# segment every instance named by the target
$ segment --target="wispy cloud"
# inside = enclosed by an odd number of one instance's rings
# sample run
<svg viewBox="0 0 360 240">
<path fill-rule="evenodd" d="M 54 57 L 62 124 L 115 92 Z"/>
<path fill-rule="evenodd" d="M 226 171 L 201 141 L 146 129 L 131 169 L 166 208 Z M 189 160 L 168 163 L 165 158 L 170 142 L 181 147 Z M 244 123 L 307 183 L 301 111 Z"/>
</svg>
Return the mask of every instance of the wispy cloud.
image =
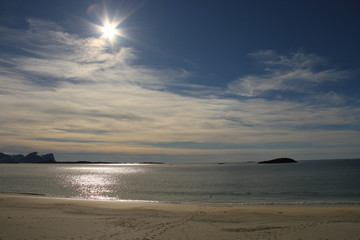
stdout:
<svg viewBox="0 0 360 240">
<path fill-rule="evenodd" d="M 261 75 L 250 75 L 242 77 L 228 85 L 231 92 L 241 96 L 253 97 L 258 96 L 262 96 L 271 91 L 288 91 L 297 93 L 312 92 L 314 88 L 324 83 L 345 80 L 352 74 L 349 71 L 339 70 L 328 65 L 327 60 L 315 54 L 307 54 L 303 52 L 298 52 L 287 55 L 281 55 L 272 50 L 265 51 L 259 51 L 248 55 L 264 66 L 264 73 Z"/>
<path fill-rule="evenodd" d="M 142 56 L 134 48 L 109 45 L 105 40 L 92 37 L 83 37 L 68 33 L 58 25 L 43 20 L 29 19 L 29 30 L 10 30 L 0 38 L 3 44 L 10 44 L 14 50 L 0 53 L 0 103 L 0 121 L 0 140 L 3 151 L 20 148 L 65 153 L 144 154 L 148 156 L 170 155 L 193 156 L 221 156 L 234 160 L 238 159 L 262 158 L 267 154 L 272 156 L 290 152 L 299 156 L 308 148 L 315 152 L 325 148 L 334 150 L 336 146 L 346 146 L 346 150 L 355 149 L 354 145 L 359 144 L 359 108 L 348 105 L 347 99 L 333 92 L 326 92 L 311 96 L 312 100 L 304 101 L 287 101 L 281 98 L 270 99 L 260 97 L 269 91 L 288 91 L 299 92 L 310 91 L 320 84 L 330 81 L 340 81 L 349 76 L 349 72 L 328 68 L 326 60 L 313 54 L 298 53 L 282 56 L 272 51 L 260 51 L 249 55 L 265 64 L 265 73 L 261 75 L 249 75 L 232 82 L 227 89 L 188 84 L 186 80 L 192 75 L 184 69 L 160 69 L 137 64 L 137 59 Z M 234 98 L 233 94 L 247 97 Z M 319 146 L 315 151 L 313 146 Z"/>
</svg>

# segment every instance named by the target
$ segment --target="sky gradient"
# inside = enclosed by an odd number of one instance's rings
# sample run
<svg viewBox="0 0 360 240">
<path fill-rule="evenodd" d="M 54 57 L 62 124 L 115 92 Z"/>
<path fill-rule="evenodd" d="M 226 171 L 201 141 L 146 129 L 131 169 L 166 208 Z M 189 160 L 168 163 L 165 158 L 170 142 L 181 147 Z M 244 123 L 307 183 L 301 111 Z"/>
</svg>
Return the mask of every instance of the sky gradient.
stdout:
<svg viewBox="0 0 360 240">
<path fill-rule="evenodd" d="M 359 58 L 360 48 L 360 5 L 355 1 L 147 1 L 18 1 L 0 1 L 0 151 L 11 154 L 35 151 L 42 153 L 54 152 L 58 161 L 72 160 L 121 161 L 210 162 L 263 160 L 281 157 L 300 159 L 360 158 L 360 62 Z M 119 35 L 111 40 L 102 36 L 101 28 L 106 21 L 116 22 Z"/>
</svg>

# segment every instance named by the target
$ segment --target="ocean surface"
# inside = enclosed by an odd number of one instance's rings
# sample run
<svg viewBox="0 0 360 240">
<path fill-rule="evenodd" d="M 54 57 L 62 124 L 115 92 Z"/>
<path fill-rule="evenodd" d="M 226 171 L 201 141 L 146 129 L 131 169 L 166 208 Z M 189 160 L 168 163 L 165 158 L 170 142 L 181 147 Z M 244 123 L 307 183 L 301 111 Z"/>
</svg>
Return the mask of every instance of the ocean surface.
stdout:
<svg viewBox="0 0 360 240">
<path fill-rule="evenodd" d="M 0 193 L 19 193 L 44 195 L 50 197 L 59 197 L 85 199 L 148 201 L 178 203 L 240 204 L 337 204 L 341 203 L 360 204 L 360 160 L 319 160 L 315 161 L 301 161 L 291 164 L 257 164 L 253 162 L 242 163 L 210 164 L 56 164 L 0 164 Z"/>
</svg>

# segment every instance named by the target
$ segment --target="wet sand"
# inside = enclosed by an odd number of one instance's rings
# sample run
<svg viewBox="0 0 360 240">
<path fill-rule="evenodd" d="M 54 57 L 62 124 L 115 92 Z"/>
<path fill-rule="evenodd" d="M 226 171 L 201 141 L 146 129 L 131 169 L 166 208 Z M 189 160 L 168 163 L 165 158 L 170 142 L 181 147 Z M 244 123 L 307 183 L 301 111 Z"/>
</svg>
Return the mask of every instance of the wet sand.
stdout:
<svg viewBox="0 0 360 240">
<path fill-rule="evenodd" d="M 15 239 L 136 239 L 142 240 L 151 239 L 201 239 L 243 239 L 250 240 L 254 239 L 305 240 L 336 240 L 360 240 L 360 205 L 286 206 L 282 205 L 260 206 L 233 206 L 149 203 L 131 202 L 63 199 L 29 196 L 0 194 L 0 240 Z"/>
</svg>

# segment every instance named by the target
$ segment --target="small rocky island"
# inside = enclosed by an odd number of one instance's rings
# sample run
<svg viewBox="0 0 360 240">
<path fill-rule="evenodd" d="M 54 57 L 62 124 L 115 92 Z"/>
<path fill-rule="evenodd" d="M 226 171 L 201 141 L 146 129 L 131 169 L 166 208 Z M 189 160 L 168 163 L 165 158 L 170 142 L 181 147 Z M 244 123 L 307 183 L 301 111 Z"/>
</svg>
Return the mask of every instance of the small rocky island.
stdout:
<svg viewBox="0 0 360 240">
<path fill-rule="evenodd" d="M 38 155 L 38 153 L 37 152 L 29 153 L 29 154 L 25 156 L 21 154 L 15 155 L 10 155 L 0 152 L 0 163 L 56 163 L 56 161 L 53 153 L 51 153 L 43 155 Z"/>
<path fill-rule="evenodd" d="M 296 163 L 298 162 L 293 159 L 289 158 L 275 158 L 277 159 L 273 159 L 271 160 L 258 162 L 258 164 L 270 164 L 285 163 Z"/>
</svg>

